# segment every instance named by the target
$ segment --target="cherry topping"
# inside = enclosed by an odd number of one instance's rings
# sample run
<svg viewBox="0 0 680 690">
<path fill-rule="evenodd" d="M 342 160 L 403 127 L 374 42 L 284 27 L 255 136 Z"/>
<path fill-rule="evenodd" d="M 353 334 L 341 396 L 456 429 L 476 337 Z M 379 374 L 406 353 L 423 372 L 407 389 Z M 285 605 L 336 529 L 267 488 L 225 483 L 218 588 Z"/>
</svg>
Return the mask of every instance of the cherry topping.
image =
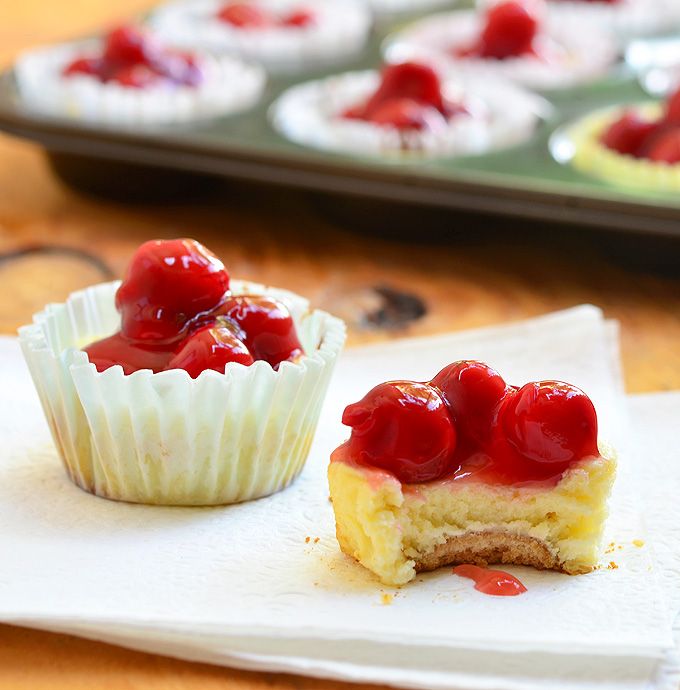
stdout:
<svg viewBox="0 0 680 690">
<path fill-rule="evenodd" d="M 657 123 L 642 118 L 632 111 L 627 111 L 604 132 L 601 141 L 607 147 L 623 155 L 640 156 L 645 142 L 657 127 Z"/>
<path fill-rule="evenodd" d="M 376 110 L 386 102 L 397 98 L 410 99 L 418 103 L 431 106 L 444 114 L 445 109 L 440 80 L 436 72 L 430 66 L 412 62 L 406 62 L 387 66 L 382 71 L 380 86 L 366 103 L 364 109 L 367 117 L 371 117 Z"/>
<path fill-rule="evenodd" d="M 349 444 L 350 454 L 360 462 L 385 469 L 395 474 L 399 480 L 406 483 L 425 482 L 439 478 L 452 469 L 452 459 L 456 444 L 456 430 L 441 396 L 434 388 L 426 384 L 404 381 L 397 381 L 381 384 L 372 389 L 362 400 L 346 407 L 341 421 L 352 428 Z"/>
<path fill-rule="evenodd" d="M 651 142 L 649 149 L 646 154 L 646 157 L 655 162 L 670 164 L 675 164 L 680 162 L 680 125 L 662 133 Z"/>
<path fill-rule="evenodd" d="M 104 61 L 112 65 L 149 64 L 161 50 L 151 35 L 131 26 L 122 26 L 114 29 L 109 33 L 105 41 L 103 56 Z"/>
<path fill-rule="evenodd" d="M 492 570 L 469 564 L 462 564 L 453 568 L 453 573 L 461 577 L 472 579 L 475 583 L 474 588 L 482 593 L 493 596 L 516 596 L 528 591 L 521 581 L 512 575 L 504 571 L 496 570 Z"/>
<path fill-rule="evenodd" d="M 127 274 L 116 295 L 116 306 L 121 313 L 122 320 L 121 331 L 127 338 L 161 341 L 176 338 L 184 329 L 190 320 L 213 309 L 222 301 L 229 286 L 229 277 L 222 263 L 208 250 L 196 241 L 188 239 L 172 240 L 153 240 L 141 245 L 135 253 L 128 268 Z"/>
<path fill-rule="evenodd" d="M 249 29 L 260 29 L 275 26 L 294 28 L 305 28 L 313 24 L 316 18 L 312 11 L 305 9 L 295 9 L 286 14 L 279 16 L 251 3 L 245 2 L 232 2 L 221 8 L 217 14 L 217 18 L 238 28 Z"/>
<path fill-rule="evenodd" d="M 227 327 L 220 325 L 202 327 L 190 335 L 182 342 L 176 353 L 167 364 L 166 369 L 184 369 L 193 378 L 197 378 L 202 371 L 209 369 L 224 373 L 226 365 L 231 362 L 235 362 L 248 366 L 253 364 L 254 360 L 244 343 Z"/>
<path fill-rule="evenodd" d="M 291 313 L 284 303 L 271 297 L 246 295 L 229 297 L 216 313 L 227 318 L 237 325 L 243 333 L 242 338 L 249 350 L 256 359 L 266 361 L 274 368 L 283 361 L 292 359 L 303 352 Z"/>
<path fill-rule="evenodd" d="M 233 2 L 221 8 L 217 15 L 219 19 L 240 28 L 262 28 L 271 25 L 272 21 L 268 14 L 262 9 L 248 2 Z"/>
<path fill-rule="evenodd" d="M 501 403 L 514 389 L 508 386 L 499 373 L 485 364 L 477 361 L 459 361 L 446 367 L 431 381 L 431 385 L 440 390 L 454 420 L 459 434 L 482 444 L 489 440 Z"/>
<path fill-rule="evenodd" d="M 409 98 L 396 98 L 384 102 L 373 110 L 370 119 L 374 124 L 394 127 L 401 130 L 437 130 L 446 127 L 446 120 L 438 110 L 431 106 L 425 105 Z"/>
<path fill-rule="evenodd" d="M 492 58 L 500 60 L 533 52 L 533 42 L 539 30 L 541 4 L 535 0 L 507 0 L 493 6 L 487 11 L 484 27 L 475 50 L 481 57 Z"/>
<path fill-rule="evenodd" d="M 667 99 L 665 110 L 664 118 L 666 122 L 680 125 L 680 89 L 679 89 Z"/>
<path fill-rule="evenodd" d="M 95 58 L 79 57 L 66 66 L 63 72 L 64 76 L 71 76 L 80 74 L 94 76 L 98 75 L 100 68 L 100 60 Z"/>
<path fill-rule="evenodd" d="M 311 26 L 315 21 L 315 16 L 311 11 L 303 9 L 293 11 L 281 19 L 281 25 L 291 27 L 305 28 Z"/>
<path fill-rule="evenodd" d="M 158 83 L 169 85 L 197 86 L 202 81 L 202 74 L 193 56 L 163 48 L 150 33 L 130 26 L 122 26 L 111 31 L 105 39 L 101 55 L 97 56 L 80 56 L 75 59 L 62 70 L 62 76 L 86 75 L 94 77 L 104 83 L 113 81 L 123 86 L 133 88 L 142 88 Z"/>
<path fill-rule="evenodd" d="M 539 463 L 565 464 L 589 456 L 598 455 L 597 435 L 598 429 L 596 412 L 592 402 L 584 392 L 570 384 L 554 381 L 527 383 L 518 391 L 504 408 L 502 414 L 502 426 L 508 441 L 521 455 Z"/>
</svg>

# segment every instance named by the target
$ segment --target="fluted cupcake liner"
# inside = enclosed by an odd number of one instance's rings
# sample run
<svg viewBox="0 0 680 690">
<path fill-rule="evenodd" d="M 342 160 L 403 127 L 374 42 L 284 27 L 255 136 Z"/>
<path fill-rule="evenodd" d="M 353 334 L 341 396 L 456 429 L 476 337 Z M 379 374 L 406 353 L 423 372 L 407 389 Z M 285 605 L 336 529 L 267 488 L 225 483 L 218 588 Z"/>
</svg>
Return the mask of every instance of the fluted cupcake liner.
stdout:
<svg viewBox="0 0 680 690">
<path fill-rule="evenodd" d="M 14 67 L 20 97 L 26 108 L 47 115 L 64 118 L 74 118 L 88 123 L 118 126 L 128 126 L 178 123 L 225 115 L 249 109 L 260 100 L 266 79 L 263 69 L 228 56 L 213 56 L 207 53 L 197 54 L 198 64 L 204 75 L 203 81 L 195 87 L 172 85 L 162 83 L 143 88 L 129 88 L 112 81 L 104 83 L 89 75 L 62 76 L 62 70 L 77 57 L 94 53 L 100 46 L 100 40 L 87 40 L 32 50 L 20 56 Z"/>
<path fill-rule="evenodd" d="M 458 57 L 454 54 L 455 48 L 468 48 L 476 42 L 483 25 L 483 13 L 465 10 L 433 14 L 407 26 L 387 39 L 384 46 L 385 59 L 390 62 L 433 59 L 446 62 L 455 72 L 465 71 L 482 80 L 494 75 L 514 81 L 530 88 L 541 89 L 560 89 L 593 81 L 606 75 L 619 56 L 619 44 L 612 33 L 597 26 L 580 20 L 569 12 L 562 12 L 558 8 L 550 11 L 545 21 L 545 27 L 539 42 L 539 50 L 550 56 L 550 60 L 540 59 L 532 55 L 513 57 L 502 60 L 467 57 Z"/>
<path fill-rule="evenodd" d="M 276 12 L 305 8 L 314 12 L 316 19 L 312 25 L 304 27 L 260 27 L 252 29 L 232 26 L 216 17 L 220 9 L 227 4 L 227 0 L 181 0 L 163 5 L 149 19 L 153 27 L 165 41 L 183 48 L 207 50 L 218 54 L 231 53 L 261 63 L 272 73 L 293 72 L 337 63 L 357 55 L 365 45 L 372 23 L 371 13 L 363 3 L 350 0 L 257 0 L 264 9 Z"/>
<path fill-rule="evenodd" d="M 442 130 L 403 130 L 359 120 L 343 118 L 342 113 L 350 107 L 366 100 L 380 84 L 380 74 L 374 71 L 347 73 L 295 86 L 285 92 L 272 107 L 270 114 L 273 125 L 285 136 L 296 143 L 320 149 L 364 155 L 379 155 L 399 161 L 410 160 L 421 157 L 475 155 L 519 144 L 532 136 L 541 118 L 549 113 L 550 108 L 546 101 L 509 83 L 493 79 L 479 80 L 463 74 L 443 79 L 443 91 L 452 101 L 463 104 L 469 112 L 453 116 Z"/>
<path fill-rule="evenodd" d="M 68 474 L 79 487 L 103 497 L 130 502 L 170 505 L 211 505 L 233 503 L 268 495 L 284 488 L 300 473 L 308 454 L 332 371 L 345 340 L 345 324 L 323 311 L 308 311 L 307 301 L 289 292 L 240 281 L 231 281 L 235 294 L 266 294 L 281 299 L 290 307 L 305 353 L 297 362 L 282 362 L 277 371 L 261 360 L 248 367 L 232 362 L 223 374 L 210 370 L 193 379 L 181 369 L 154 374 L 146 369 L 126 376 L 118 365 L 99 373 L 80 347 L 117 330 L 120 318 L 113 305 L 118 282 L 102 284 L 72 294 L 65 303 L 49 305 L 34 317 L 33 324 L 20 329 L 21 345 L 57 447 Z"/>
<path fill-rule="evenodd" d="M 566 137 L 571 152 L 570 163 L 576 169 L 614 185 L 636 189 L 642 191 L 679 193 L 680 189 L 680 164 L 668 164 L 617 153 L 601 143 L 601 136 L 605 131 L 621 114 L 621 108 L 608 108 L 591 114 L 568 127 L 560 135 L 562 139 Z M 651 119 L 658 118 L 662 111 L 661 106 L 654 103 L 636 107 Z"/>
</svg>

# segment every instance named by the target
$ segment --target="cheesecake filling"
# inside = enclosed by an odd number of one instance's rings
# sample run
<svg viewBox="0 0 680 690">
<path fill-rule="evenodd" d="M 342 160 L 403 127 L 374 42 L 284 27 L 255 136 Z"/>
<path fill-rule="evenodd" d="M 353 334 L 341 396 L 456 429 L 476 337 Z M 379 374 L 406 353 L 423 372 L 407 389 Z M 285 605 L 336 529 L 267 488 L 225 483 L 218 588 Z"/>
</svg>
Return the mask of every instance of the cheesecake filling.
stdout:
<svg viewBox="0 0 680 690">
<path fill-rule="evenodd" d="M 487 564 L 512 563 L 578 574 L 591 571 L 597 564 L 603 528 L 607 513 L 607 500 L 615 475 L 616 460 L 612 450 L 604 447 L 601 455 L 586 458 L 565 472 L 556 485 L 549 483 L 519 486 L 486 484 L 475 480 L 431 482 L 405 486 L 393 475 L 386 471 L 357 464 L 350 459 L 346 443 L 334 452 L 328 474 L 336 521 L 336 532 L 342 550 L 376 574 L 385 585 L 401 585 L 413 579 L 417 572 L 433 570 L 444 565 L 463 563 Z"/>
</svg>

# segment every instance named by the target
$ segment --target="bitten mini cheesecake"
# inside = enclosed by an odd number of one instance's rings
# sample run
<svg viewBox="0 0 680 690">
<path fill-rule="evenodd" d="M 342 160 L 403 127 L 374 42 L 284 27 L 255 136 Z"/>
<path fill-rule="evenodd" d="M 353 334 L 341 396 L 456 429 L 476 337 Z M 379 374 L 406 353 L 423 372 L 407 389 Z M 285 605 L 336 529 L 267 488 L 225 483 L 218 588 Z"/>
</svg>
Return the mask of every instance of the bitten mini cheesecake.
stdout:
<svg viewBox="0 0 680 690">
<path fill-rule="evenodd" d="M 478 361 L 459 361 L 445 368 L 431 382 L 393 381 L 376 386 L 362 400 L 345 408 L 342 422 L 351 428 L 351 438 L 332 453 L 328 475 L 340 549 L 376 574 L 384 584 L 401 585 L 413 579 L 417 573 L 449 564 L 518 564 L 576 574 L 587 573 L 597 565 L 609 494 L 615 477 L 616 461 L 613 451 L 597 441 L 597 414 L 586 393 L 567 383 L 555 381 L 530 382 L 519 388 L 508 385 L 496 371 Z"/>
<path fill-rule="evenodd" d="M 19 58 L 14 68 L 20 95 L 26 106 L 43 114 L 82 120 L 95 124 L 132 126 L 137 125 L 183 122 L 233 113 L 250 108 L 260 99 L 265 83 L 265 73 L 260 67 L 244 63 L 233 57 L 215 57 L 204 51 L 182 51 L 167 45 L 153 32 L 145 28 L 121 25 L 102 38 L 52 46 L 27 52 Z"/>
<path fill-rule="evenodd" d="M 301 471 L 310 447 L 329 380 L 345 337 L 344 323 L 324 312 L 310 310 L 307 300 L 289 292 L 243 281 L 231 280 L 222 262 L 195 240 L 149 241 L 137 249 L 122 283 L 101 284 L 72 295 L 65 304 L 50 305 L 34 317 L 34 324 L 20 329 L 21 344 L 57 448 L 70 477 L 81 488 L 107 498 L 142 503 L 176 505 L 207 505 L 232 503 L 271 494 L 287 486 Z"/>
</svg>

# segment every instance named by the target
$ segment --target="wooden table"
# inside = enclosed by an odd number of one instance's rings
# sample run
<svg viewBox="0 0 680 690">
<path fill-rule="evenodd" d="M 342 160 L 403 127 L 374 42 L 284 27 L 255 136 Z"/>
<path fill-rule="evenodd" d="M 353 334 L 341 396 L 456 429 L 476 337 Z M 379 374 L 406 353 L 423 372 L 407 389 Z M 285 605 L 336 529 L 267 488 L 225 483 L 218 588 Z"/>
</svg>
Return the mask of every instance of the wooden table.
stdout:
<svg viewBox="0 0 680 690">
<path fill-rule="evenodd" d="M 416 226 L 445 232 L 448 241 L 428 244 L 402 238 L 398 242 L 380 238 L 404 229 L 418 216 L 411 210 L 360 208 L 359 223 L 349 221 L 319 198 L 243 185 L 226 185 L 205 201 L 131 205 L 91 199 L 68 189 L 53 175 L 40 150 L 29 144 L 0 135 L 0 332 L 10 334 L 48 301 L 61 301 L 70 291 L 121 273 L 136 244 L 153 237 L 194 236 L 222 256 L 233 274 L 289 288 L 310 296 L 316 303 L 342 315 L 350 323 L 350 343 L 459 329 L 518 319 L 585 302 L 601 305 L 609 317 L 620 320 L 627 387 L 634 392 L 680 388 L 680 242 L 662 242 L 592 233 L 572 228 L 549 228 L 455 215 L 429 215 Z M 0 625 L 0 690 L 139 688 L 339 688 L 348 686 L 290 676 L 247 673 L 178 661 L 52 634 Z M 23 47 L 88 31 L 150 6 L 149 0 L 82 0 L 56 3 L 49 0 L 25 0 L 0 7 L 0 63 L 7 62 Z M 426 314 L 412 320 L 422 306 Z"/>
</svg>

